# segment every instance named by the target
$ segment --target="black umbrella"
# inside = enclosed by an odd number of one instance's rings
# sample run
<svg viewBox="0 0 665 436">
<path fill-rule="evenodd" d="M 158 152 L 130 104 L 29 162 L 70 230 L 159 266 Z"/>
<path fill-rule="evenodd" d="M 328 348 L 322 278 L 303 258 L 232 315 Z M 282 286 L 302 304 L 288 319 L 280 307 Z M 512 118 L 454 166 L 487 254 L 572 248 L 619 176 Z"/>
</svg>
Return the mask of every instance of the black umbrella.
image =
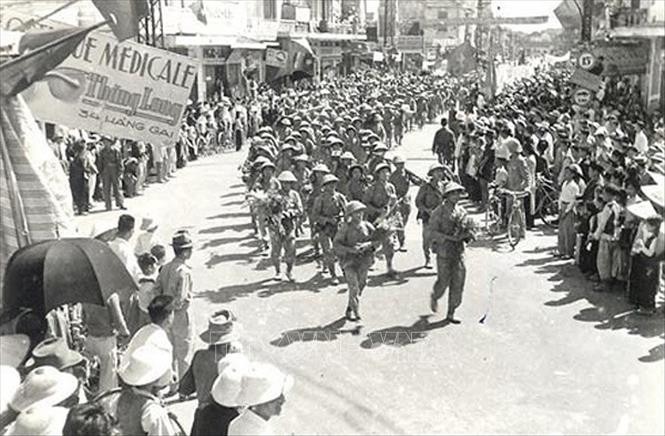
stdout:
<svg viewBox="0 0 665 436">
<path fill-rule="evenodd" d="M 22 248 L 13 254 L 7 266 L 4 279 L 3 298 L 5 309 L 12 310 L 21 307 L 28 307 L 44 314 L 60 305 L 84 302 L 103 305 L 108 297 L 115 292 L 132 291 L 137 289 L 137 285 L 124 265 L 107 244 L 98 240 L 86 238 L 67 238 L 46 241 Z"/>
</svg>

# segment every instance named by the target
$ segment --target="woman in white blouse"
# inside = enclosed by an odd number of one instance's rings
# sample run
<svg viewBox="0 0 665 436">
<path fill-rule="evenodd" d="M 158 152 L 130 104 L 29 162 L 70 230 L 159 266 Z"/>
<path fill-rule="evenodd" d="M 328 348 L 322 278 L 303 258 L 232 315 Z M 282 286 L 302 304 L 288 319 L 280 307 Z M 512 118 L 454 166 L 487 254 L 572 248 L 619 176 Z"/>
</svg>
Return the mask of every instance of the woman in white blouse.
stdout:
<svg viewBox="0 0 665 436">
<path fill-rule="evenodd" d="M 575 204 L 577 197 L 581 195 L 581 189 L 577 180 L 583 176 L 581 168 L 576 164 L 571 164 L 564 171 L 564 178 L 559 199 L 559 219 L 558 242 L 558 256 L 566 259 L 574 257 L 575 240 L 576 238 L 575 223 Z"/>
</svg>

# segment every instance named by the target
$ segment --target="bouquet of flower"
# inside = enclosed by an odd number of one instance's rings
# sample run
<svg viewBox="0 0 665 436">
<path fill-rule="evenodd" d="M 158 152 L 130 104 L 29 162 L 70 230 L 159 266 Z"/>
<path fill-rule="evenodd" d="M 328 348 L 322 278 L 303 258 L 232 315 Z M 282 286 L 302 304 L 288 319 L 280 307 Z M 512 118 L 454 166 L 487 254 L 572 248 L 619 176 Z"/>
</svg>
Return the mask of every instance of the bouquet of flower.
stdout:
<svg viewBox="0 0 665 436">
<path fill-rule="evenodd" d="M 455 230 L 454 235 L 460 237 L 463 242 L 469 242 L 476 239 L 478 230 L 475 221 L 464 212 L 455 212 L 452 217 L 455 224 Z"/>
</svg>

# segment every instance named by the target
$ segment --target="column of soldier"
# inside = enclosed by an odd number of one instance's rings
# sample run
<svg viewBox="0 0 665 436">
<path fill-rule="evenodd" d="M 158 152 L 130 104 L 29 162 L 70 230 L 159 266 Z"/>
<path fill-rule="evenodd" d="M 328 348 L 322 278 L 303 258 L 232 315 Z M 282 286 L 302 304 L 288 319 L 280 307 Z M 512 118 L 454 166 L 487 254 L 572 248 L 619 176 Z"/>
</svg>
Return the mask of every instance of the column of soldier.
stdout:
<svg viewBox="0 0 665 436">
<path fill-rule="evenodd" d="M 388 278 L 396 279 L 400 276 L 393 266 L 394 252 L 406 252 L 404 229 L 411 212 L 409 189 L 413 183 L 420 186 L 415 203 L 418 209 L 418 218 L 423 224 L 423 250 L 426 268 L 431 269 L 430 253 L 431 237 L 428 233 L 427 222 L 434 209 L 442 203 L 445 196 L 463 191 L 457 183 L 446 183 L 453 177 L 450 168 L 438 163 L 431 166 L 425 180 L 408 170 L 402 157 L 387 158 L 388 147 L 386 143 L 395 132 L 385 132 L 381 115 L 383 104 L 376 102 L 347 110 L 345 106 L 294 111 L 282 117 L 274 127 L 264 126 L 252 140 L 248 157 L 242 168 L 253 225 L 263 252 L 269 253 L 275 272 L 274 280 L 295 282 L 293 269 L 296 258 L 295 239 L 304 235 L 307 222 L 311 247 L 309 252 L 334 286 L 340 282 L 337 264 L 341 267 L 349 292 L 349 300 L 345 316 L 350 321 L 360 320 L 359 298 L 367 282 L 367 275 L 380 249 L 385 260 Z M 430 119 L 441 113 L 443 104 L 426 107 L 423 116 Z"/>
</svg>

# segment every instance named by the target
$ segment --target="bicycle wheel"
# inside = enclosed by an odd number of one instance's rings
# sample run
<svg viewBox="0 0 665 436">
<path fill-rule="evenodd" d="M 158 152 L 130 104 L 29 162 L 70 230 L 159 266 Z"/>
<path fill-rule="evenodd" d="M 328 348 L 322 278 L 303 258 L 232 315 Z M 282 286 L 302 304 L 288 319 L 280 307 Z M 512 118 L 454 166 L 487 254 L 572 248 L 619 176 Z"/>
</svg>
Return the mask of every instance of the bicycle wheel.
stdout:
<svg viewBox="0 0 665 436">
<path fill-rule="evenodd" d="M 508 220 L 507 231 L 508 241 L 511 247 L 515 247 L 519 242 L 522 236 L 522 224 L 521 226 L 522 217 L 519 208 L 514 208 L 511 213 Z"/>
<path fill-rule="evenodd" d="M 547 193 L 540 199 L 540 201 L 537 208 L 538 214 L 542 221 L 545 225 L 551 228 L 556 228 L 558 225 L 558 208 L 557 203 L 552 197 L 552 196 Z"/>
</svg>

